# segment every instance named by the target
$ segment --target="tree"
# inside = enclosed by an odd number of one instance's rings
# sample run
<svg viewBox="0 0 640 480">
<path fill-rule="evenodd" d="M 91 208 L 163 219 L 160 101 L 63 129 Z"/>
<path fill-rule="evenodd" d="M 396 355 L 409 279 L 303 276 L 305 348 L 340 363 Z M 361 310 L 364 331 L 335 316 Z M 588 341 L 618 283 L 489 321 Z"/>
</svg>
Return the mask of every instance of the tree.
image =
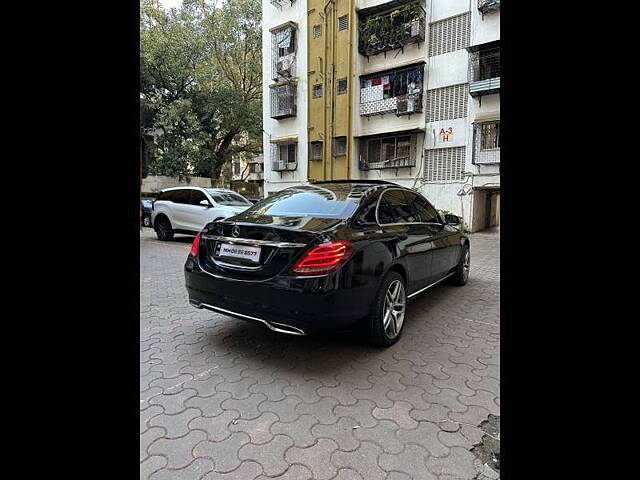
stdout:
<svg viewBox="0 0 640 480">
<path fill-rule="evenodd" d="M 183 176 L 191 174 L 219 179 L 224 165 L 230 161 L 232 155 L 242 152 L 252 155 L 260 153 L 262 141 L 261 3 L 257 0 L 227 0 L 221 5 L 200 0 L 185 0 L 181 8 L 166 11 L 153 0 L 141 0 L 141 81 L 140 85 L 141 107 L 141 134 L 151 131 L 161 131 L 162 135 L 154 137 L 154 150 L 148 169 L 155 173 Z"/>
</svg>

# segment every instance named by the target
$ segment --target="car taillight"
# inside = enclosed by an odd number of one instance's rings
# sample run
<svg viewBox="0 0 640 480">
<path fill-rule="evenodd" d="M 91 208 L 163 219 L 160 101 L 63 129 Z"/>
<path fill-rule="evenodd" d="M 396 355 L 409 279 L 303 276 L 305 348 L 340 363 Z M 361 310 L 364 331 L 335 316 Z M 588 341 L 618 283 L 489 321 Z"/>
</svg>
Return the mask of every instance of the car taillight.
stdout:
<svg viewBox="0 0 640 480">
<path fill-rule="evenodd" d="M 193 257 L 197 256 L 199 249 L 200 237 L 200 233 L 198 233 L 194 239 L 189 255 Z"/>
<path fill-rule="evenodd" d="M 335 270 L 350 257 L 352 250 L 352 243 L 347 241 L 336 241 L 314 247 L 307 251 L 303 257 L 297 262 L 291 270 L 291 272 L 297 275 L 319 275 L 329 273 Z"/>
</svg>

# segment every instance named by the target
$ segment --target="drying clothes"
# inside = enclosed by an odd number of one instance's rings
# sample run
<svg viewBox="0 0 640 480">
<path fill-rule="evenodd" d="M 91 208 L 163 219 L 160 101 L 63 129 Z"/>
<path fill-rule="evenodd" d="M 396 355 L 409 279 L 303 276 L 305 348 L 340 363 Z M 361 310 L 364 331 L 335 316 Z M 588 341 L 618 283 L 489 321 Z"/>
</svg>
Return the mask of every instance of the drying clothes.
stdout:
<svg viewBox="0 0 640 480">
<path fill-rule="evenodd" d="M 375 86 L 381 85 L 381 78 L 379 77 L 377 77 L 372 79 L 372 85 Z"/>
<path fill-rule="evenodd" d="M 386 75 L 381 77 L 381 81 L 382 85 L 388 85 L 389 83 L 389 75 Z"/>
</svg>

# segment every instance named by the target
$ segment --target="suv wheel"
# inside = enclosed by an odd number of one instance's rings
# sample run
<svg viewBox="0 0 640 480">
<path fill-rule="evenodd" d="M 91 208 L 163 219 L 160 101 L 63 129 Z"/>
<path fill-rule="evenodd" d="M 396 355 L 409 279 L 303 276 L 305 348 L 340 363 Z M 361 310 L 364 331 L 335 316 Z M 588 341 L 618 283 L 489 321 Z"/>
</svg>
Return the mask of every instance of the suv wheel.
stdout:
<svg viewBox="0 0 640 480">
<path fill-rule="evenodd" d="M 382 282 L 375 300 L 374 310 L 370 318 L 370 340 L 374 345 L 386 347 L 392 345 L 397 342 L 401 334 L 405 319 L 407 298 L 405 283 L 403 277 L 398 273 L 394 271 L 388 273 Z"/>
<path fill-rule="evenodd" d="M 465 244 L 462 249 L 461 256 L 458 264 L 455 271 L 455 274 L 451 276 L 451 283 L 454 285 L 462 286 L 466 284 L 468 280 L 470 269 L 470 252 L 469 245 Z"/>
<path fill-rule="evenodd" d="M 174 234 L 169 221 L 167 217 L 163 216 L 156 219 L 154 228 L 157 236 L 159 240 L 163 241 L 167 241 L 172 239 Z"/>
</svg>

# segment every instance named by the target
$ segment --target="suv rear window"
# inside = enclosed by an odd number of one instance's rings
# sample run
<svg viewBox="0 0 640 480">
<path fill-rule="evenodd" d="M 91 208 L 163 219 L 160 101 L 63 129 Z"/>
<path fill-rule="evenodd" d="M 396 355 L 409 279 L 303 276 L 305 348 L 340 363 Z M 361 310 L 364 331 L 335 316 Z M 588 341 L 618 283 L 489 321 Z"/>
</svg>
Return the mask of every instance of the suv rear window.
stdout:
<svg viewBox="0 0 640 480">
<path fill-rule="evenodd" d="M 310 186 L 291 187 L 276 193 L 257 203 L 244 212 L 247 214 L 281 216 L 329 218 L 342 219 L 349 218 L 359 205 L 357 200 L 348 198 L 348 195 L 341 195 L 337 192 L 324 188 L 308 185 Z"/>
</svg>

